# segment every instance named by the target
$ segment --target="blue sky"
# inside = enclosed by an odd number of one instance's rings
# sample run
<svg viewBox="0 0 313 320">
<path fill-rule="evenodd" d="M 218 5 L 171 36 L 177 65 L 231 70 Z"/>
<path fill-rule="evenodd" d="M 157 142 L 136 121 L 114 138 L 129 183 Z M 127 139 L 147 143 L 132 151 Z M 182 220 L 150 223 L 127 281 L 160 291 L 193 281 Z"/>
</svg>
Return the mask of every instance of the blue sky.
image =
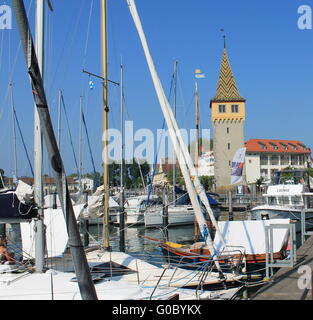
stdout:
<svg viewBox="0 0 313 320">
<path fill-rule="evenodd" d="M 311 131 L 313 114 L 313 30 L 300 30 L 297 25 L 298 17 L 298 7 L 305 4 L 313 7 L 313 0 L 272 1 L 222 0 L 137 0 L 136 3 L 157 69 L 165 90 L 169 93 L 174 59 L 178 61 L 178 124 L 187 129 L 194 127 L 194 70 L 199 68 L 206 74 L 206 78 L 199 81 L 201 128 L 211 128 L 209 102 L 216 90 L 223 47 L 221 28 L 226 29 L 228 54 L 240 93 L 247 99 L 247 118 L 245 130 L 245 138 L 299 139 L 312 148 L 313 140 Z M 46 15 L 46 71 L 45 84 L 52 119 L 57 129 L 58 90 L 62 88 L 77 154 L 79 141 L 79 99 L 82 94 L 85 100 L 84 109 L 97 170 L 101 171 L 101 84 L 96 79 L 94 91 L 88 91 L 88 76 L 82 73 L 83 68 L 97 74 L 101 73 L 99 0 L 53 0 L 54 12 Z M 139 39 L 125 0 L 108 0 L 109 66 L 109 78 L 119 82 L 119 66 L 122 58 L 125 69 L 125 94 L 128 119 L 134 121 L 135 129 L 148 128 L 155 132 L 158 128 L 162 128 L 163 118 Z M 13 17 L 13 30 L 0 30 L 0 131 L 1 159 L 0 165 L 9 176 L 13 168 L 12 126 L 8 82 L 13 82 L 15 105 L 25 140 L 31 155 L 33 151 L 33 102 L 24 57 L 19 49 L 19 34 Z M 65 122 L 63 121 L 61 150 L 67 174 L 76 171 Z M 112 85 L 110 89 L 110 127 L 119 128 L 119 90 Z M 30 170 L 18 136 L 18 175 L 30 175 Z M 90 172 L 92 168 L 85 139 L 84 148 L 84 172 Z M 30 9 L 29 19 L 33 30 L 35 1 L 25 0 L 25 6 Z M 0 4 L 11 4 L 11 1 L 0 0 Z M 47 160 L 46 173 L 51 173 Z"/>
</svg>

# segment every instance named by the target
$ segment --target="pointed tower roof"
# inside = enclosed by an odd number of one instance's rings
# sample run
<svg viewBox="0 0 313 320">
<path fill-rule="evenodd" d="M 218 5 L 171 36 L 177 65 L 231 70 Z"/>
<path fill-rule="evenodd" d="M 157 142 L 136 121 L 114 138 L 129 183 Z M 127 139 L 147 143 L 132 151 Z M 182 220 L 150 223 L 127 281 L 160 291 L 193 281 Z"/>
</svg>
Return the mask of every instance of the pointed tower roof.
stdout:
<svg viewBox="0 0 313 320">
<path fill-rule="evenodd" d="M 245 98 L 241 97 L 237 87 L 235 79 L 231 69 L 229 59 L 228 59 L 226 47 L 224 47 L 223 57 L 222 60 L 219 78 L 217 91 L 215 96 L 211 102 L 245 102 Z"/>
</svg>

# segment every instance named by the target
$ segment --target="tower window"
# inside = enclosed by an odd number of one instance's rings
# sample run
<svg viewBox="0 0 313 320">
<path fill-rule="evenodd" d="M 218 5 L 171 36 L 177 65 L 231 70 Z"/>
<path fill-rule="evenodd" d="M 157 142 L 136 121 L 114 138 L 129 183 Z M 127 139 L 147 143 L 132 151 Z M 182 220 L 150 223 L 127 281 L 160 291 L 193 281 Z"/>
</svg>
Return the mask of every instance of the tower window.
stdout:
<svg viewBox="0 0 313 320">
<path fill-rule="evenodd" d="M 228 142 L 228 150 L 230 150 L 231 146 L 230 142 L 229 144 Z"/>
<path fill-rule="evenodd" d="M 227 133 L 228 135 L 230 131 L 228 127 L 227 129 Z"/>
<path fill-rule="evenodd" d="M 232 105 L 231 107 L 232 113 L 239 113 L 239 105 Z"/>
<path fill-rule="evenodd" d="M 226 113 L 226 105 L 219 105 L 219 113 Z"/>
</svg>

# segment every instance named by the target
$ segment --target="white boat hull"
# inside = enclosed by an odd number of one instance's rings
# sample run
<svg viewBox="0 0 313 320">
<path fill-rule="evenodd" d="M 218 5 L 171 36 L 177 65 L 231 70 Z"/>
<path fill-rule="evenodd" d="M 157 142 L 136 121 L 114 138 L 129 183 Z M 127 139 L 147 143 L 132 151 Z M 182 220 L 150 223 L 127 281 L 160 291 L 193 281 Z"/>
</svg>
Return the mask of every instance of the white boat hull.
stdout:
<svg viewBox="0 0 313 320">
<path fill-rule="evenodd" d="M 194 223 L 195 218 L 195 214 L 193 208 L 189 206 L 178 206 L 174 207 L 170 207 L 168 211 L 168 226 L 190 225 Z M 156 210 L 154 211 L 149 211 L 145 213 L 144 218 L 145 225 L 147 228 L 158 227 L 163 226 L 163 210 Z M 219 217 L 220 211 L 213 209 L 214 215 L 217 219 Z"/>
<path fill-rule="evenodd" d="M 250 215 L 251 220 L 274 219 L 289 219 L 297 221 L 296 224 L 296 232 L 301 232 L 301 209 L 297 209 L 275 206 L 263 205 L 265 206 L 259 206 L 252 209 Z M 313 210 L 306 213 L 306 228 L 307 230 L 313 227 Z"/>
</svg>

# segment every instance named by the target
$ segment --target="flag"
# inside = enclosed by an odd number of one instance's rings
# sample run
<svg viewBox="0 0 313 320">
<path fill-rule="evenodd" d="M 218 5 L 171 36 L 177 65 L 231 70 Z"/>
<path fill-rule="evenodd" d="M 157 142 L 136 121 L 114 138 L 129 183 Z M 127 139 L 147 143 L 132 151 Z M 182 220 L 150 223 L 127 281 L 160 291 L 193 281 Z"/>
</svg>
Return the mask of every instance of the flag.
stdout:
<svg viewBox="0 0 313 320">
<path fill-rule="evenodd" d="M 91 79 L 89 82 L 89 86 L 90 90 L 93 90 L 95 87 L 94 83 Z"/>
<path fill-rule="evenodd" d="M 246 148 L 240 148 L 242 149 L 238 149 L 233 159 L 231 167 L 231 183 L 232 185 L 238 183 L 242 180 L 243 171 L 245 159 Z"/>
<path fill-rule="evenodd" d="M 205 78 L 205 74 L 201 72 L 201 70 L 200 69 L 196 69 L 195 72 L 195 77 L 196 79 L 200 79 Z"/>
</svg>

